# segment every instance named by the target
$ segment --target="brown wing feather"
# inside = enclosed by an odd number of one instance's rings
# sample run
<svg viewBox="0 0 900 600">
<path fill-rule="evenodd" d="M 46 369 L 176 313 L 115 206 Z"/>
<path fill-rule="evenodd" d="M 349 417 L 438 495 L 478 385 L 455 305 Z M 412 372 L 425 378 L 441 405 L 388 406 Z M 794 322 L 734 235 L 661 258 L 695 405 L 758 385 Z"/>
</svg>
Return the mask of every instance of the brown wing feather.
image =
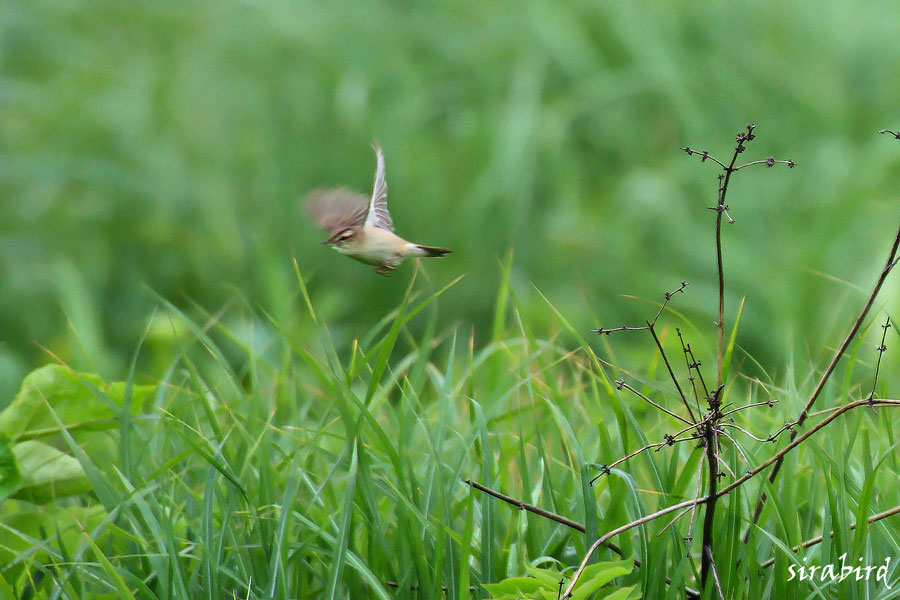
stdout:
<svg viewBox="0 0 900 600">
<path fill-rule="evenodd" d="M 347 227 L 358 226 L 364 223 L 368 212 L 370 199 L 365 195 L 343 188 L 336 189 L 319 189 L 311 191 L 306 197 L 305 204 L 310 214 L 321 227 L 332 233 L 336 232 Z"/>
</svg>

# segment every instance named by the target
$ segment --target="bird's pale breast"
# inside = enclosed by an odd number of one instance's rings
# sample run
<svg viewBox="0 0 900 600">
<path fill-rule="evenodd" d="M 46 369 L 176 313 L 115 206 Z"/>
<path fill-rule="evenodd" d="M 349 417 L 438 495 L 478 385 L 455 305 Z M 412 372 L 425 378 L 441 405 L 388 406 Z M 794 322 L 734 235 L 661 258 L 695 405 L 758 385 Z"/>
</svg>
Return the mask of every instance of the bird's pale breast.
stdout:
<svg viewBox="0 0 900 600">
<path fill-rule="evenodd" d="M 352 247 L 338 248 L 339 252 L 346 254 L 361 262 L 372 265 L 381 265 L 390 259 L 405 256 L 409 243 L 392 232 L 374 227 L 366 227 L 361 233 L 360 239 L 356 240 Z"/>
</svg>

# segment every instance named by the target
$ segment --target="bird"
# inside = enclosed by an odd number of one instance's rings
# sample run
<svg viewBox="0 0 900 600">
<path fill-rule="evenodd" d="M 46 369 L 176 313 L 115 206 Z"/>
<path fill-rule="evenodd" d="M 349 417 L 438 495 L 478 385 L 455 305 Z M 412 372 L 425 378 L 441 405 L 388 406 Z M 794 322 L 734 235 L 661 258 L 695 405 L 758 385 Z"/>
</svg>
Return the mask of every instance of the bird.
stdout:
<svg viewBox="0 0 900 600">
<path fill-rule="evenodd" d="M 395 234 L 392 218 L 388 210 L 384 155 L 378 143 L 374 142 L 372 146 L 376 155 L 376 170 L 371 198 L 346 188 L 316 189 L 308 193 L 306 199 L 307 210 L 318 224 L 331 234 L 322 244 L 330 245 L 338 252 L 363 263 L 377 267 L 375 273 L 387 277 L 407 257 L 439 257 L 448 254 L 452 250 L 412 243 Z"/>
</svg>

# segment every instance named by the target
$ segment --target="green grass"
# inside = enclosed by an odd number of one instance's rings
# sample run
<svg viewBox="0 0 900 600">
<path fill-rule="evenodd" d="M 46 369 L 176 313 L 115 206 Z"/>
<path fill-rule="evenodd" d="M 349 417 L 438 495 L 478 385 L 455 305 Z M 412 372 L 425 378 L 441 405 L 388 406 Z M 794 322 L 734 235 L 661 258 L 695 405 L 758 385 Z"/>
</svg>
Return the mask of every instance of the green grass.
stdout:
<svg viewBox="0 0 900 600">
<path fill-rule="evenodd" d="M 5 327 L 0 353 L 0 407 L 8 403 L 24 373 L 46 359 L 42 345 L 77 368 L 120 378 L 156 300 L 144 283 L 179 306 L 219 307 L 240 293 L 281 320 L 288 319 L 295 255 L 341 347 L 396 307 L 404 283 L 387 282 L 317 245 L 322 236 L 299 211 L 299 199 L 315 186 L 344 184 L 365 191 L 375 168 L 369 144 L 376 137 L 385 149 L 391 208 L 399 232 L 420 242 L 450 247 L 455 253 L 428 266 L 440 282 L 465 272 L 468 278 L 446 297 L 438 326 L 475 325 L 477 346 L 487 342 L 498 258 L 515 251 L 511 280 L 537 329 L 551 325 L 540 299 L 523 292 L 533 281 L 582 331 L 611 319 L 636 320 L 644 312 L 619 294 L 653 298 L 684 279 L 702 291 L 715 286 L 708 242 L 715 174 L 677 150 L 687 144 L 721 155 L 730 152 L 734 133 L 753 121 L 760 136 L 747 155 L 795 159 L 800 167 L 737 178 L 729 198 L 737 225 L 726 233 L 731 305 L 748 295 L 742 345 L 771 365 L 794 348 L 822 347 L 831 341 L 814 336 L 833 308 L 834 279 L 865 286 L 892 229 L 900 160 L 893 141 L 874 134 L 879 128 L 900 126 L 896 2 L 863 12 L 854 2 L 773 1 L 717 7 L 690 3 L 566 2 L 423 2 L 411 7 L 369 0 L 239 3 L 204 0 L 145 2 L 35 0 L 9 3 L 0 14 L 0 203 L 5 217 L 0 225 L 0 319 Z M 703 324 L 712 320 L 704 294 L 696 293 L 678 307 Z"/>
<path fill-rule="evenodd" d="M 642 323 L 681 280 L 691 285 L 668 306 L 657 328 L 670 356 L 682 358 L 674 328 L 680 328 L 707 369 L 714 363 L 715 267 L 711 228 L 716 171 L 677 150 L 684 144 L 725 156 L 747 122 L 759 125 L 746 157 L 794 159 L 798 168 L 740 172 L 729 189 L 729 205 L 737 224 L 725 230 L 726 332 L 731 333 L 726 400 L 736 405 L 776 398 L 779 404 L 740 415 L 736 423 L 763 437 L 797 415 L 871 285 L 895 226 L 900 154 L 895 141 L 874 131 L 898 126 L 898 3 L 884 1 L 868 12 L 848 2 L 762 2 L 723 6 L 662 2 L 419 2 L 134 2 L 33 0 L 0 9 L 0 570 L 0 598 L 455 598 L 496 596 L 556 569 L 568 577 L 593 539 L 618 525 L 696 494 L 701 451 L 684 444 L 637 457 L 589 486 L 599 467 L 679 427 L 613 383 L 620 377 L 674 411 L 680 406 L 651 340 L 641 335 L 592 337 L 590 328 Z M 758 477 L 719 503 L 715 547 L 727 598 L 897 598 L 876 581 L 810 585 L 788 580 L 790 565 L 899 560 L 896 517 L 851 531 L 851 524 L 900 503 L 895 409 L 850 412 L 791 454 L 773 486 Z M 388 281 L 326 249 L 298 201 L 313 186 L 345 184 L 364 191 L 372 180 L 371 139 L 385 147 L 392 214 L 401 235 L 455 250 L 446 258 L 403 267 Z M 683 543 L 690 514 L 663 532 L 664 518 L 614 540 L 640 566 L 615 578 L 617 592 L 636 585 L 647 598 L 679 597 L 678 586 L 698 587 L 700 512 L 688 558 Z M 896 274 L 814 408 L 823 410 L 869 394 L 883 317 L 896 303 Z M 581 523 L 584 533 L 513 508 L 462 483 L 467 478 Z M 897 395 L 897 329 L 893 329 L 877 393 Z M 783 444 L 760 444 L 736 434 L 748 463 L 757 465 Z M 771 498 L 747 545 L 738 542 L 762 490 Z M 600 582 L 619 556 L 603 549 L 592 572 Z M 830 530 L 835 535 L 795 556 L 789 548 Z M 723 455 L 738 476 L 748 465 L 730 444 Z"/>
<path fill-rule="evenodd" d="M 677 424 L 609 385 L 619 369 L 607 366 L 558 311 L 550 336 L 540 336 L 521 309 L 522 299 L 504 284 L 497 292 L 493 339 L 482 348 L 473 347 L 471 330 L 435 327 L 442 302 L 454 283 L 428 293 L 429 284 L 411 277 L 407 295 L 388 319 L 352 342 L 350 351 L 339 350 L 300 278 L 295 317 L 282 323 L 239 304 L 215 316 L 188 316 L 169 306 L 161 311 L 183 330 L 169 367 L 157 382 L 136 375 L 124 384 L 108 384 L 59 366 L 34 373 L 11 408 L 30 417 L 5 432 L 7 448 L 32 438 L 74 463 L 76 488 L 53 487 L 43 498 L 25 497 L 22 485 L 45 491 L 26 468 L 0 509 L 0 579 L 15 598 L 32 589 L 35 598 L 306 598 L 485 597 L 481 586 L 528 574 L 536 565 L 570 572 L 597 534 L 694 494 L 701 450 L 684 444 L 633 459 L 591 487 L 585 484 L 599 465 L 673 430 Z M 851 532 L 849 524 L 897 504 L 896 410 L 864 411 L 848 414 L 789 457 L 747 546 L 739 542 L 764 478 L 758 478 L 719 503 L 715 548 L 727 598 L 805 598 L 812 588 L 788 582 L 787 564 L 826 563 L 845 553 L 873 565 L 899 553 L 896 525 L 887 520 Z M 666 518 L 618 537 L 625 558 L 637 558 L 643 565 L 614 580 L 617 586 L 638 585 L 646 597 L 680 597 L 663 579 L 697 588 L 698 542 L 687 559 L 681 539 L 687 532 L 687 516 L 661 534 Z M 763 436 L 797 413 L 814 382 L 800 374 L 782 382 L 731 378 L 727 401 L 739 404 L 778 397 L 780 404 L 741 415 L 737 422 Z M 587 525 L 587 535 L 511 507 L 462 483 L 467 478 Z M 895 597 L 874 581 L 819 585 L 823 598 Z M 869 388 L 872 366 L 864 347 L 850 364 L 849 395 Z M 637 377 L 645 392 L 678 409 L 666 382 L 660 373 Z M 784 549 L 833 528 L 835 537 L 796 556 Z M 739 439 L 744 452 L 755 465 L 778 446 Z M 828 388 L 819 409 L 844 402 L 840 385 Z M 724 457 L 740 475 L 746 467 L 729 444 Z M 632 366 L 639 373 L 654 362 L 649 344 L 644 364 Z M 675 341 L 672 326 L 661 329 L 666 347 Z M 762 571 L 758 565 L 773 556 L 776 564 Z M 600 561 L 620 558 L 604 549 Z M 693 536 L 699 541 L 699 512 Z M 885 388 L 897 381 L 887 373 Z"/>
</svg>

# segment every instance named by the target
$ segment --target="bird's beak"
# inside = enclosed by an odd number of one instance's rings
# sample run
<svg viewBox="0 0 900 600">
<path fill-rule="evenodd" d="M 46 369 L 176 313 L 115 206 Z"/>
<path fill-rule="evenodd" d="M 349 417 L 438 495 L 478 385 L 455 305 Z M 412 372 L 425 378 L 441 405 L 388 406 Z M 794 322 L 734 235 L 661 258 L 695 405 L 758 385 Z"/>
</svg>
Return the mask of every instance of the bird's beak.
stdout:
<svg viewBox="0 0 900 600">
<path fill-rule="evenodd" d="M 338 232 L 327 239 L 321 242 L 320 243 L 324 245 L 328 245 L 335 244 L 337 241 L 338 235 L 342 232 Z"/>
</svg>

